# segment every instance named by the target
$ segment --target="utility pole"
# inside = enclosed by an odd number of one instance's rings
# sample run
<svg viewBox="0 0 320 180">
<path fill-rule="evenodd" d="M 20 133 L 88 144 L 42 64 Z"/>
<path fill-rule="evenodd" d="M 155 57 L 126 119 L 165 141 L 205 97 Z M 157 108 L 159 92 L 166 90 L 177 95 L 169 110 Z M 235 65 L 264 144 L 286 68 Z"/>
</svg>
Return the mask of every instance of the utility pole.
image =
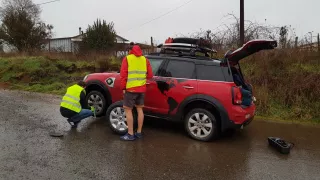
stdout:
<svg viewBox="0 0 320 180">
<path fill-rule="evenodd" d="M 154 52 L 154 46 L 153 37 L 151 37 L 151 49 L 152 47 L 151 51 Z"/>
<path fill-rule="evenodd" d="M 318 52 L 320 52 L 320 37 L 319 32 L 317 38 L 318 48 Z"/>
<path fill-rule="evenodd" d="M 241 47 L 244 43 L 244 0 L 240 0 L 240 45 Z"/>
</svg>

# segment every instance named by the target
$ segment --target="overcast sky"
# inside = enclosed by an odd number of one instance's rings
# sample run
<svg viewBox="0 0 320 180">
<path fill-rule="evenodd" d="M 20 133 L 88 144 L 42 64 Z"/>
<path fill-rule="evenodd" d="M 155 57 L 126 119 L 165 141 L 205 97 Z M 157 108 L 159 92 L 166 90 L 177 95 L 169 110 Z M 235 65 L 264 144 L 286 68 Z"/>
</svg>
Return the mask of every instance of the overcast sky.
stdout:
<svg viewBox="0 0 320 180">
<path fill-rule="evenodd" d="M 229 21 L 224 17 L 229 13 L 233 13 L 239 16 L 239 0 L 194 0 L 181 8 L 171 13 L 141 27 L 141 25 L 191 0 L 60 0 L 60 1 L 44 5 L 42 5 L 42 17 L 45 22 L 53 25 L 54 29 L 55 37 L 59 37 L 74 36 L 78 34 L 78 28 L 82 27 L 84 31 L 89 24 L 92 24 L 95 19 L 99 18 L 114 22 L 117 34 L 132 41 L 139 42 L 143 42 L 150 41 L 150 36 L 153 36 L 157 43 L 163 42 L 166 38 L 180 33 L 184 34 L 193 33 L 201 28 L 214 30 L 222 24 Z M 245 0 L 245 19 L 262 23 L 267 19 L 266 23 L 277 26 L 286 25 L 290 25 L 295 28 L 298 36 L 305 36 L 308 32 L 313 31 L 314 37 L 320 30 L 320 24 L 317 22 L 320 15 L 319 9 L 320 5 L 320 0 Z M 50 1 L 48 0 L 34 0 L 35 3 L 40 3 Z"/>
</svg>

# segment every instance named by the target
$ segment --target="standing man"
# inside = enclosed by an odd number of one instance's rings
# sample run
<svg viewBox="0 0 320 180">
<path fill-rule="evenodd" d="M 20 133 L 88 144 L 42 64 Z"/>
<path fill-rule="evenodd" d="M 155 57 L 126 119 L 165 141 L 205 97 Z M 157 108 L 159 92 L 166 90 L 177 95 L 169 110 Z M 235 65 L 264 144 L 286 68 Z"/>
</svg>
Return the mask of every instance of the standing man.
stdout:
<svg viewBox="0 0 320 180">
<path fill-rule="evenodd" d="M 148 59 L 144 57 L 141 48 L 137 45 L 131 44 L 132 48 L 128 55 L 124 58 L 122 62 L 120 75 L 121 77 L 121 87 L 123 91 L 124 95 L 124 102 L 123 106 L 125 110 L 126 118 L 128 126 L 128 133 L 120 138 L 123 140 L 131 141 L 137 138 L 142 138 L 142 129 L 144 118 L 143 108 L 144 104 L 144 100 L 146 89 L 146 83 L 147 79 L 153 78 L 152 68 Z M 138 128 L 136 133 L 133 132 L 133 120 L 132 109 L 135 105 L 138 113 Z"/>
<path fill-rule="evenodd" d="M 85 89 L 86 83 L 80 80 L 77 84 L 70 86 L 67 90 L 66 94 L 63 96 L 62 101 L 60 105 L 60 112 L 63 117 L 68 118 L 68 120 L 67 120 L 72 127 L 73 128 L 77 128 L 77 125 L 84 119 L 94 115 L 93 114 L 94 109 L 93 107 L 89 107 L 86 102 L 86 93 Z"/>
</svg>

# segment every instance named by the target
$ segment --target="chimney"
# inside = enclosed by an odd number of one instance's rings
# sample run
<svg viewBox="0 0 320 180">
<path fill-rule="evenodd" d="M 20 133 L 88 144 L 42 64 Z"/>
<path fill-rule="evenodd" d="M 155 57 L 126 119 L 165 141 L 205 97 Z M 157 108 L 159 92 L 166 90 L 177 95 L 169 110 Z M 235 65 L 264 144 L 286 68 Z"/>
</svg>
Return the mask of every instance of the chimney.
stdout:
<svg viewBox="0 0 320 180">
<path fill-rule="evenodd" d="M 81 28 L 81 27 L 79 27 L 79 35 L 81 35 L 81 31 L 82 33 Z"/>
</svg>

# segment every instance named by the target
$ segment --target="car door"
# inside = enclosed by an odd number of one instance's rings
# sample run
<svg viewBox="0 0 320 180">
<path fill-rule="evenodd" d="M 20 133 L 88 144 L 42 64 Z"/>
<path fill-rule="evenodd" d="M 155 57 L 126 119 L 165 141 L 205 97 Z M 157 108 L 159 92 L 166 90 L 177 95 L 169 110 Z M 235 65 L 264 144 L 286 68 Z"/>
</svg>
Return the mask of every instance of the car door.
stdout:
<svg viewBox="0 0 320 180">
<path fill-rule="evenodd" d="M 157 105 L 161 100 L 161 96 L 162 96 L 161 92 L 158 87 L 157 82 L 159 71 L 160 68 L 163 67 L 164 63 L 165 63 L 165 59 L 161 58 L 156 58 L 148 57 L 148 59 L 152 68 L 153 73 L 154 77 L 152 79 L 148 79 L 147 82 L 147 87 L 145 97 L 145 101 L 144 106 L 145 104 L 144 111 L 147 112 L 152 113 L 156 113 L 157 111 Z"/>
<path fill-rule="evenodd" d="M 157 93 L 148 100 L 152 105 L 153 111 L 154 111 L 163 115 L 173 115 L 175 114 L 180 103 L 186 98 L 197 93 L 197 82 L 195 79 L 195 63 L 192 61 L 173 59 L 169 58 L 165 66 L 161 68 L 159 72 L 159 76 L 154 81 L 158 89 Z"/>
</svg>

